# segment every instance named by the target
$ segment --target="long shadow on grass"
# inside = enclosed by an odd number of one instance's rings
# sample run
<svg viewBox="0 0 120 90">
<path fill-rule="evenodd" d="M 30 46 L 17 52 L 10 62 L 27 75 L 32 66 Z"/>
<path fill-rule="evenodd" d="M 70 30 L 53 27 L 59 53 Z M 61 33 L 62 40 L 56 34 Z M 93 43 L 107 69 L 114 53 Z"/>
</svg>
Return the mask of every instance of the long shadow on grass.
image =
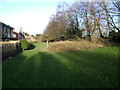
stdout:
<svg viewBox="0 0 120 90">
<path fill-rule="evenodd" d="M 115 56 L 110 54 L 109 56 L 109 54 L 105 54 L 98 52 L 99 53 L 93 52 L 85 51 L 82 51 L 78 52 L 57 53 L 58 55 L 68 59 L 71 62 L 75 64 L 71 65 L 74 67 L 74 71 L 75 70 L 80 67 L 80 69 L 83 69 L 86 73 L 86 78 L 88 78 L 83 80 L 90 80 L 90 82 L 88 81 L 89 82 L 85 81 L 90 84 L 86 84 L 89 88 L 89 86 L 92 87 L 118 87 L 118 58 Z M 76 66 L 73 66 L 74 65 Z"/>
<path fill-rule="evenodd" d="M 36 54 L 33 56 L 28 58 L 24 56 L 22 56 L 22 54 L 18 56 L 20 57 L 15 57 L 12 60 L 5 63 L 4 62 L 3 69 L 3 88 L 43 88 L 50 87 L 48 88 L 61 87 L 72 87 L 72 85 L 74 81 L 70 80 L 71 71 L 68 69 L 61 63 L 56 60 L 53 55 L 45 52 L 41 52 L 37 54 Z"/>
<path fill-rule="evenodd" d="M 74 68 L 72 65 L 71 67 L 72 62 L 67 59 L 61 56 L 61 57 L 55 55 L 55 53 L 54 53 L 41 52 L 36 55 L 30 58 L 31 59 L 27 60 L 32 62 L 27 62 L 26 65 L 33 68 L 29 68 L 30 72 L 29 70 L 29 75 L 33 74 L 32 75 L 32 78 L 31 76 L 27 76 L 25 81 L 26 81 L 30 82 L 28 87 L 32 87 L 49 88 L 66 88 L 85 87 L 83 88 L 88 87 L 88 88 L 90 87 L 100 87 L 100 85 L 96 86 L 94 86 L 94 80 L 98 80 L 96 79 L 90 79 L 88 75 L 85 74 L 89 74 L 84 71 L 85 69 L 83 68 L 79 70 L 79 68 L 81 68 L 82 67 L 78 67 L 75 69 L 71 69 Z M 73 63 L 74 64 L 74 66 L 77 64 Z M 93 84 L 89 84 L 92 82 Z M 91 77 L 95 78 L 92 76 L 91 76 Z M 35 83 L 30 83 L 33 82 Z"/>
<path fill-rule="evenodd" d="M 95 56 L 93 55 L 90 60 L 91 60 L 93 61 L 89 61 L 89 56 L 88 57 L 84 57 L 86 56 L 88 52 L 81 52 L 63 53 L 52 53 L 44 52 L 40 52 L 28 58 L 22 54 L 19 55 L 19 57 L 15 57 L 10 61 L 4 64 L 3 69 L 3 88 L 9 87 L 16 88 L 73 88 L 77 87 L 86 88 L 107 87 L 116 87 L 116 80 L 114 75 L 116 75 L 114 71 L 112 74 L 108 68 L 106 71 L 108 70 L 107 75 L 108 73 L 112 75 L 111 80 L 111 82 L 109 75 L 108 77 L 103 74 L 103 72 L 105 73 L 105 71 L 102 71 L 105 66 L 104 67 L 104 64 L 102 69 L 102 66 L 97 65 L 97 60 L 95 64 L 94 62 L 96 61 L 91 59 L 95 58 Z M 102 56 L 102 54 L 98 53 L 95 55 L 100 54 L 97 56 Z M 105 63 L 99 62 L 101 64 L 103 64 Z M 101 70 L 97 68 L 99 68 L 100 66 Z M 114 69 L 112 70 L 111 68 L 112 72 Z M 97 74 L 97 78 L 96 76 Z M 105 83 L 104 81 L 105 79 Z"/>
<path fill-rule="evenodd" d="M 5 88 L 14 88 L 17 87 L 15 88 L 19 87 L 17 85 L 18 82 L 20 82 L 20 80 L 22 80 L 20 76 L 21 72 L 20 70 L 21 68 L 22 63 L 21 62 L 26 59 L 26 57 L 22 55 L 22 53 L 20 53 L 20 54 L 15 56 L 12 58 L 7 60 L 7 61 L 2 64 L 2 87 Z"/>
</svg>

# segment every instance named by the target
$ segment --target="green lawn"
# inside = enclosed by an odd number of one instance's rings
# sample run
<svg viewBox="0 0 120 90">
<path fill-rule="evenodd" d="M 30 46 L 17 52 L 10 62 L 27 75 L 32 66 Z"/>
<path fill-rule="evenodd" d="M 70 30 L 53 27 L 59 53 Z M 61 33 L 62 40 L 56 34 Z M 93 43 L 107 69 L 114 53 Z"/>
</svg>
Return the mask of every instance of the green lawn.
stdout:
<svg viewBox="0 0 120 90">
<path fill-rule="evenodd" d="M 3 63 L 3 69 L 2 73 L 3 81 L 2 86 L 3 84 L 3 88 L 111 88 L 118 87 L 118 47 L 114 47 L 100 48 L 93 50 L 88 50 L 76 52 L 44 52 L 40 50 L 46 46 L 46 44 L 36 44 L 36 48 L 32 50 L 27 50 L 20 54 L 10 59 L 8 59 L 8 61 Z"/>
</svg>

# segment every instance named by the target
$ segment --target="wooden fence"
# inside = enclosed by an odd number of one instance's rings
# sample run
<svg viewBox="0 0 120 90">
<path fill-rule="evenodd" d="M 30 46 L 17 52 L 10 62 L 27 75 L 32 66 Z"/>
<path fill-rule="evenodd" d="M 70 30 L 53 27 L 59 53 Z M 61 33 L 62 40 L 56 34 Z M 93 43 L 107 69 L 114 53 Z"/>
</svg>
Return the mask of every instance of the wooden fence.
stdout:
<svg viewBox="0 0 120 90">
<path fill-rule="evenodd" d="M 3 60 L 7 58 L 17 54 L 17 53 L 21 51 L 20 44 L 18 43 L 2 43 L 2 58 Z"/>
<path fill-rule="evenodd" d="M 2 44 L 0 42 L 0 62 L 1 64 L 2 56 Z"/>
</svg>

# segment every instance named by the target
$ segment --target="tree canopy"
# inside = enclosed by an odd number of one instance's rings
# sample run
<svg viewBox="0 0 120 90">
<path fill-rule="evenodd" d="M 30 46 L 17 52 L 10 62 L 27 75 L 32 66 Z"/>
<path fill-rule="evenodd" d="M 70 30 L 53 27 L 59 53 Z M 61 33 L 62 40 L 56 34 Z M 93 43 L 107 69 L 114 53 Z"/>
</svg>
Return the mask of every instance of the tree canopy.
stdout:
<svg viewBox="0 0 120 90">
<path fill-rule="evenodd" d="M 120 32 L 120 29 L 116 23 L 116 20 L 114 20 L 113 14 L 116 15 L 118 15 L 118 13 L 117 13 L 119 10 L 120 9 L 118 5 L 119 5 L 118 2 L 112 1 L 114 2 L 82 2 L 76 1 L 78 2 L 75 2 L 71 5 L 67 5 L 69 4 L 65 2 L 61 3 L 58 4 L 57 10 L 56 14 L 51 16 L 50 19 L 50 20 L 42 36 L 42 41 L 55 41 L 69 39 L 74 39 L 76 36 L 80 38 L 85 37 L 89 37 L 89 41 L 91 41 L 91 38 L 93 35 L 97 37 L 108 37 L 110 32 L 113 31 L 115 31 Z"/>
</svg>

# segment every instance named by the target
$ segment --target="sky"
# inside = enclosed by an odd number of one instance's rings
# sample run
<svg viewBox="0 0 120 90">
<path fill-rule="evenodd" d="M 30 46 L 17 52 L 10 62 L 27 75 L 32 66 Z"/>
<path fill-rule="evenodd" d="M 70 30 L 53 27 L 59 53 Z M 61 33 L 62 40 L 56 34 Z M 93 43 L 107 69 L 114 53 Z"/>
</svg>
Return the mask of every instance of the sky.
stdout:
<svg viewBox="0 0 120 90">
<path fill-rule="evenodd" d="M 51 15 L 56 14 L 56 10 L 57 6 L 59 3 L 59 2 L 63 2 L 64 1 L 69 3 L 70 4 L 76 0 L 0 0 L 0 22 L 2 22 L 6 24 L 11 26 L 11 27 L 15 28 L 16 31 L 19 31 L 22 26 L 22 31 L 29 33 L 31 35 L 42 34 L 45 29 L 47 25 L 50 20 Z M 88 1 L 86 0 L 81 0 L 84 1 Z"/>
<path fill-rule="evenodd" d="M 11 27 L 15 28 L 16 31 L 19 31 L 22 26 L 22 31 L 29 33 L 30 35 L 41 34 L 42 34 L 50 19 L 51 15 L 55 14 L 56 12 L 56 10 L 58 3 L 64 1 L 62 0 L 0 0 L 0 22 L 2 22 L 6 24 L 11 26 Z M 67 0 L 68 3 L 69 0 Z"/>
</svg>

